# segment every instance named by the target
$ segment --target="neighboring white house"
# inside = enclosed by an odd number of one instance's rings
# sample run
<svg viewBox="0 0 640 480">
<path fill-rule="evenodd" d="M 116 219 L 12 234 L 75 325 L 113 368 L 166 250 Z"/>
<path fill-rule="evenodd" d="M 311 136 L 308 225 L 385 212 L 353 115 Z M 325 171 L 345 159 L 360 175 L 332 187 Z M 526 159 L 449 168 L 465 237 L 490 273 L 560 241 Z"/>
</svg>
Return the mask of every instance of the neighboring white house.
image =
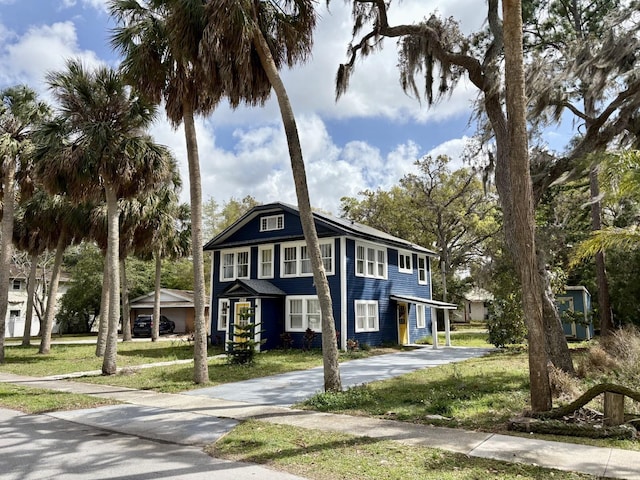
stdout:
<svg viewBox="0 0 640 480">
<path fill-rule="evenodd" d="M 488 303 L 494 299 L 494 296 L 488 291 L 478 287 L 474 287 L 464 295 L 465 302 L 464 303 L 464 322 L 479 321 L 483 321 L 487 319 L 488 313 Z"/>
<path fill-rule="evenodd" d="M 10 279 L 8 297 L 8 305 L 5 323 L 5 338 L 18 337 L 22 337 L 24 330 L 26 317 L 27 295 L 27 275 L 18 268 L 12 265 L 10 273 Z M 68 289 L 68 279 L 65 275 L 61 275 L 57 296 L 56 311 L 58 306 L 60 299 Z M 32 318 L 31 331 L 32 335 L 38 334 L 40 327 L 40 321 L 34 309 Z M 37 275 L 36 295 L 42 298 L 42 274 Z M 55 323 L 52 331 L 56 331 L 57 326 Z M 44 298 L 44 306 L 48 299 Z"/>
</svg>

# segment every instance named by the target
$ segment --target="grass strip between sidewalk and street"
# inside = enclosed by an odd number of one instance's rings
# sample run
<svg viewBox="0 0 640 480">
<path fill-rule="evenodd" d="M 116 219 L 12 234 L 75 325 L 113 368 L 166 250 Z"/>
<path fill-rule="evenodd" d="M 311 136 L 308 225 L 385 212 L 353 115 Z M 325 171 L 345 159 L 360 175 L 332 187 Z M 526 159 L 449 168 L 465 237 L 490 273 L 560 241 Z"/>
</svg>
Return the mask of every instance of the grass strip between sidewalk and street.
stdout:
<svg viewBox="0 0 640 480">
<path fill-rule="evenodd" d="M 206 447 L 208 453 L 218 458 L 262 464 L 275 469 L 317 480 L 366 480 L 397 479 L 454 480 L 480 479 L 489 477 L 493 479 L 544 480 L 551 478 L 558 480 L 595 478 L 591 476 L 532 466 L 471 457 L 464 455 L 425 447 L 405 445 L 395 442 L 274 424 L 257 421 L 248 421 L 239 425 L 213 445 Z"/>
<path fill-rule="evenodd" d="M 101 406 L 119 404 L 120 402 L 113 400 L 85 395 L 62 392 L 44 389 L 33 388 L 10 384 L 0 383 L 0 407 L 16 410 L 30 414 L 39 414 L 56 411 L 92 408 Z"/>
</svg>

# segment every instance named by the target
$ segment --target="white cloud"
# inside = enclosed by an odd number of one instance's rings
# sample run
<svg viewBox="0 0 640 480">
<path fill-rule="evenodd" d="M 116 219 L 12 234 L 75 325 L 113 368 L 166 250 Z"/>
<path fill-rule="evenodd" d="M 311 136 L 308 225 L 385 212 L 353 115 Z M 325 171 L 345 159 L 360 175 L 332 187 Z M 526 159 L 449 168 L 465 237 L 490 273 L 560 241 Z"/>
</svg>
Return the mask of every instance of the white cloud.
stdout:
<svg viewBox="0 0 640 480">
<path fill-rule="evenodd" d="M 21 37 L 7 33 L 1 36 L 3 40 L 0 51 L 0 83 L 7 85 L 21 83 L 26 83 L 44 95 L 46 89 L 44 79 L 47 72 L 63 69 L 67 58 L 80 58 L 88 67 L 102 63 L 94 52 L 81 49 L 77 42 L 76 31 L 73 22 L 67 21 L 50 25 L 32 26 Z"/>
</svg>

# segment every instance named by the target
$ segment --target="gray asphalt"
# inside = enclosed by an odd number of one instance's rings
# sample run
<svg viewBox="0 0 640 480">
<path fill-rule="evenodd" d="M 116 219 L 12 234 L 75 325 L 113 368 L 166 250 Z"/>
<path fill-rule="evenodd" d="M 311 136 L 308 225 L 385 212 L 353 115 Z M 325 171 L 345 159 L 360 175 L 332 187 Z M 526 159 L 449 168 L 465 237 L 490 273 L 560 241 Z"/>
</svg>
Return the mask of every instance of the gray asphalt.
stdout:
<svg viewBox="0 0 640 480">
<path fill-rule="evenodd" d="M 149 440 L 130 434 L 124 434 L 83 424 L 66 421 L 46 415 L 28 415 L 0 408 L 0 479 L 5 480 L 55 480 L 118 479 L 141 480 L 176 479 L 189 480 L 232 480 L 245 479 L 268 480 L 304 480 L 298 477 L 251 464 L 227 461 L 213 458 L 203 452 L 201 447 L 187 446 Z M 142 416 L 148 421 L 158 420 L 144 411 Z"/>
<path fill-rule="evenodd" d="M 324 390 L 324 375 L 322 366 L 313 369 L 287 373 L 185 392 L 185 394 L 236 401 L 240 401 L 258 405 L 290 406 L 306 399 Z M 399 376 L 417 370 L 462 361 L 487 354 L 492 349 L 482 348 L 462 348 L 450 347 L 438 349 L 424 347 L 412 350 L 348 361 L 340 364 L 340 372 L 343 388 L 350 387 Z"/>
</svg>

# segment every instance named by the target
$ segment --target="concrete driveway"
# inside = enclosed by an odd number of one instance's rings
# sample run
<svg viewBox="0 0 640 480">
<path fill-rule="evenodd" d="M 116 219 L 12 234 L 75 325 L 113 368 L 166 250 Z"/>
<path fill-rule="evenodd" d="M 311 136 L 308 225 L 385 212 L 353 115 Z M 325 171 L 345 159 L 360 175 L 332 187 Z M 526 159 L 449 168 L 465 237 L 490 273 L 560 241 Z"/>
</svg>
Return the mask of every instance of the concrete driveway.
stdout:
<svg viewBox="0 0 640 480">
<path fill-rule="evenodd" d="M 293 372 L 185 392 L 185 394 L 236 401 L 241 401 L 259 405 L 289 406 L 302 401 L 324 390 L 323 367 L 318 367 L 313 369 Z M 390 378 L 420 369 L 457 362 L 484 355 L 493 350 L 486 348 L 475 348 L 449 347 L 434 350 L 430 345 L 413 350 L 370 357 L 341 363 L 340 370 L 343 388 Z"/>
</svg>

